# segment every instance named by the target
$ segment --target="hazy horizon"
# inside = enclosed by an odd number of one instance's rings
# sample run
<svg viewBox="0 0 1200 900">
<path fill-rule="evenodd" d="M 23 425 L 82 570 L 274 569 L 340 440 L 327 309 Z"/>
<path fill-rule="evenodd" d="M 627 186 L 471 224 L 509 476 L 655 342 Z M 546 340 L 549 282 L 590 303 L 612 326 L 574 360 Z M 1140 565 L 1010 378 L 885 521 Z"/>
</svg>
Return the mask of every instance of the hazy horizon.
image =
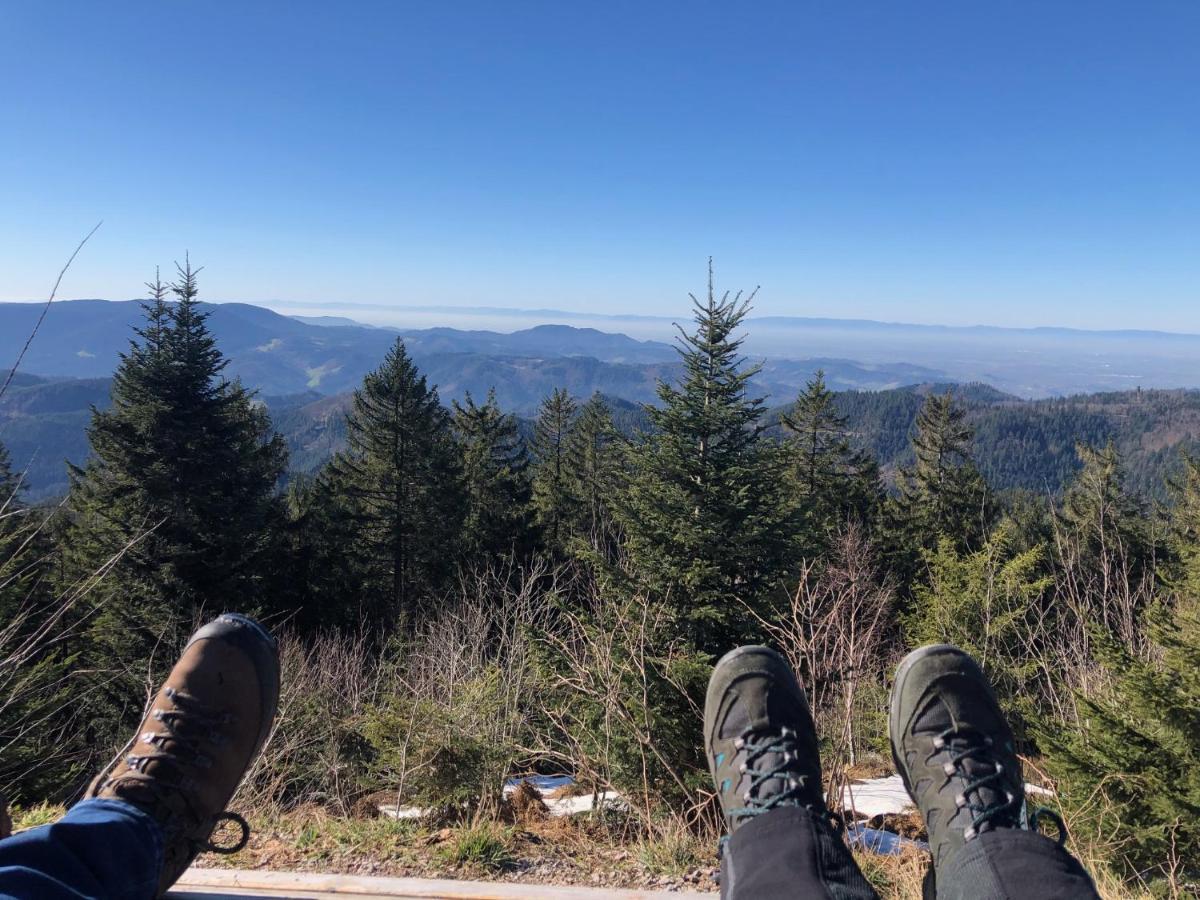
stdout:
<svg viewBox="0 0 1200 900">
<path fill-rule="evenodd" d="M 244 304 L 261 307 L 288 316 L 346 318 L 362 325 L 398 328 L 465 328 L 509 332 L 544 324 L 565 324 L 602 330 L 618 330 L 632 337 L 639 336 L 633 332 L 657 332 L 665 328 L 675 335 L 674 323 L 691 322 L 690 298 L 677 315 L 587 312 L 549 307 L 529 308 L 486 304 L 434 305 L 345 301 L 305 302 L 282 300 L 213 299 L 202 296 L 203 302 L 215 304 Z M 871 325 L 892 328 L 940 329 L 950 331 L 1076 332 L 1082 334 L 1200 337 L 1200 329 L 1193 331 L 1138 327 L 1083 327 L 1058 324 L 1028 325 L 1003 325 L 982 321 L 971 321 L 958 324 L 910 319 L 877 319 L 837 315 L 801 314 L 761 314 L 752 306 L 746 320 L 748 326 L 757 321 L 784 320 Z M 56 297 L 55 303 L 86 301 L 118 302 L 141 301 L 147 298 L 135 295 L 122 297 Z M 1 299 L 0 303 L 46 303 L 44 299 Z M 619 324 L 633 325 L 632 330 L 614 327 Z"/>
</svg>

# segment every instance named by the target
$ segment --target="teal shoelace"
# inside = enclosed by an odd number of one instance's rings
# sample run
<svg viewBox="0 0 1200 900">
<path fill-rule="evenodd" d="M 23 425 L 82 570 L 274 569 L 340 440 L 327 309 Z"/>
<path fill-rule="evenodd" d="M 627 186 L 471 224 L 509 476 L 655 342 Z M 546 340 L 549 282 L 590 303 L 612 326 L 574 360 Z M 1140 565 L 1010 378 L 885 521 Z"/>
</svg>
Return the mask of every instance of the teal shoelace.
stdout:
<svg viewBox="0 0 1200 900">
<path fill-rule="evenodd" d="M 943 765 L 948 784 L 951 777 L 962 777 L 966 783 L 956 800 L 958 806 L 968 810 L 972 815 L 971 825 L 964 832 L 965 840 L 971 840 L 988 827 L 1021 827 L 1021 814 L 1024 798 L 1013 793 L 1005 784 L 1007 773 L 1002 763 L 995 761 L 992 756 L 993 738 L 949 728 L 933 740 L 935 751 L 949 753 L 948 761 Z M 1040 819 L 1047 818 L 1056 824 L 1058 844 L 1064 844 L 1067 836 L 1065 825 L 1057 813 L 1047 808 L 1039 808 L 1029 817 L 1029 828 L 1037 832 Z M 979 762 L 992 764 L 994 770 L 984 775 L 970 776 L 962 766 L 963 761 L 972 758 Z M 1003 798 L 988 803 L 975 802 L 986 787 L 1003 794 Z"/>
<path fill-rule="evenodd" d="M 733 820 L 754 817 L 783 806 L 807 807 L 812 805 L 804 801 L 803 793 L 806 789 L 807 776 L 794 772 L 794 764 L 799 757 L 795 730 L 783 726 L 778 734 L 757 735 L 748 731 L 736 740 L 734 745 L 737 750 L 746 752 L 740 770 L 741 774 L 750 776 L 750 782 L 742 797 L 744 806 L 729 810 L 727 816 Z M 782 781 L 782 789 L 762 791 L 773 780 Z M 770 763 L 767 759 L 769 755 L 774 755 Z"/>
</svg>

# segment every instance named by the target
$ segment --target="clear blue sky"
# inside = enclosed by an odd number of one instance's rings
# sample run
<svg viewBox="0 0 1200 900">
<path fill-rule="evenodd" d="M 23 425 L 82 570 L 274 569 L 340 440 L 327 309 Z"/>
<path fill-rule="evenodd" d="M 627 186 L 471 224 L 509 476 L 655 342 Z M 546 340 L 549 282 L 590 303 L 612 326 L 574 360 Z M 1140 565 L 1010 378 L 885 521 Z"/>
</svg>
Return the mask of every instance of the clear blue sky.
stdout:
<svg viewBox="0 0 1200 900">
<path fill-rule="evenodd" d="M 758 313 L 860 317 L 922 322 L 1200 329 L 1200 4 L 1194 2 L 782 2 L 776 3 L 540 2 L 228 2 L 164 0 L 105 3 L 13 0 L 0 6 L 0 300 L 43 297 L 64 256 L 97 219 L 106 222 L 64 283 L 66 296 L 134 297 L 157 262 L 168 265 L 186 249 L 207 268 L 201 284 L 207 299 L 518 306 L 619 313 L 681 314 L 712 253 L 722 284 L 761 288 Z"/>
</svg>

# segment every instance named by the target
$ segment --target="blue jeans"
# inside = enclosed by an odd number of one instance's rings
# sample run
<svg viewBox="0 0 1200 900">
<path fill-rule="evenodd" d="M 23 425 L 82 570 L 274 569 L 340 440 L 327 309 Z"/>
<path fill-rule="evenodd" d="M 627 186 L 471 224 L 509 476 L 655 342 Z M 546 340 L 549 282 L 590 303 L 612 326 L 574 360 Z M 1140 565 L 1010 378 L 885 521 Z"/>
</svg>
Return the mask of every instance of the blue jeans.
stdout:
<svg viewBox="0 0 1200 900">
<path fill-rule="evenodd" d="M 156 894 L 163 858 L 163 833 L 157 822 L 145 812 L 118 800 L 90 799 L 73 806 L 61 820 L 49 825 L 34 828 L 0 841 L 0 898 L 7 900 L 149 900 Z"/>
</svg>

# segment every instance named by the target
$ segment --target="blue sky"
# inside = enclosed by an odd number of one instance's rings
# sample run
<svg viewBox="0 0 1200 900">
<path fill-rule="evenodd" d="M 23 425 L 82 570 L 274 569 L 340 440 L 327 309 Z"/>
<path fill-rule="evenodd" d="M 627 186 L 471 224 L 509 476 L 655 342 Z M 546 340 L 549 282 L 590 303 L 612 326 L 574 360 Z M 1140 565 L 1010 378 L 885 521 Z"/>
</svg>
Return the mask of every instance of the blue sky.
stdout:
<svg viewBox="0 0 1200 900">
<path fill-rule="evenodd" d="M 687 291 L 702 288 L 706 256 L 714 255 L 722 285 L 761 286 L 758 313 L 855 317 L 931 323 L 1200 329 L 1200 53 L 1200 6 L 1194 2 L 983 3 L 807 2 L 756 3 L 368 2 L 25 2 L 0 4 L 0 300 L 43 297 L 64 257 L 98 219 L 106 221 L 63 284 L 65 296 L 134 297 L 147 276 L 188 251 L 206 268 L 201 285 L 207 299 L 544 307 L 593 312 L 684 315 Z"/>
</svg>

